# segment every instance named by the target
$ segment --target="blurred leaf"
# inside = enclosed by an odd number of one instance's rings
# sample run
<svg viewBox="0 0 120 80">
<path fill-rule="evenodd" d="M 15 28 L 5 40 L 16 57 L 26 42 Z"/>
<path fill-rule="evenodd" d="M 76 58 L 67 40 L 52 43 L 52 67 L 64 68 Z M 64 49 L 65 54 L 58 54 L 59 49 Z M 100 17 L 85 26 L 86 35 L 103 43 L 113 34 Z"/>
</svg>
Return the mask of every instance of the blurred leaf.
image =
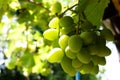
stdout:
<svg viewBox="0 0 120 80">
<path fill-rule="evenodd" d="M 108 5 L 108 3 L 111 1 L 107 0 L 91 0 L 91 2 L 87 7 L 84 12 L 85 12 L 85 14 L 87 18 L 92 24 L 96 26 L 100 26 L 101 21 L 103 16 L 104 10 Z"/>
<path fill-rule="evenodd" d="M 27 51 L 22 55 L 24 56 L 21 56 L 20 60 L 21 66 L 29 68 L 27 67 L 33 67 L 35 64 L 32 54 L 29 53 L 29 51 Z"/>
</svg>

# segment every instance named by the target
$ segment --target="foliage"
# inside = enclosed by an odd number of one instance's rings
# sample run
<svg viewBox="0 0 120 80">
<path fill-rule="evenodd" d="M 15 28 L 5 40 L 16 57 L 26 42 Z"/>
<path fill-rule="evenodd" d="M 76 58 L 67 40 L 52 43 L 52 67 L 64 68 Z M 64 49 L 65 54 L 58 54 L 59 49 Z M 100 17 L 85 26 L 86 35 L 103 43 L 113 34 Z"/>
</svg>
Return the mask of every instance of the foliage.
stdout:
<svg viewBox="0 0 120 80">
<path fill-rule="evenodd" d="M 84 32 L 95 32 L 96 35 L 101 37 L 100 33 L 102 30 L 101 31 L 103 13 L 109 2 L 109 0 L 59 0 L 59 2 L 55 0 L 6 0 L 2 0 L 0 4 L 0 21 L 1 19 L 0 26 L 0 38 L 1 42 L 0 43 L 1 48 L 6 60 L 5 65 L 8 69 L 12 70 L 13 69 L 17 69 L 20 73 L 26 75 L 24 76 L 29 76 L 32 74 L 39 74 L 42 76 L 47 76 L 51 79 L 48 80 L 54 80 L 59 79 L 55 77 L 61 77 L 58 75 L 65 75 L 64 77 L 70 78 L 68 79 L 65 78 L 60 80 L 70 80 L 74 79 L 68 75 L 66 75 L 62 72 L 62 68 L 59 64 L 60 61 L 59 62 L 54 64 L 50 64 L 48 60 L 48 55 L 51 50 L 55 48 L 59 48 L 63 45 L 62 49 L 64 53 L 65 51 L 66 46 L 69 46 L 71 50 L 76 53 L 76 49 L 78 53 L 80 50 L 79 46 L 80 47 L 84 45 L 85 47 L 91 44 L 94 40 L 91 39 L 91 42 L 90 40 L 86 42 L 88 43 L 83 42 L 86 41 L 80 37 L 77 37 L 77 40 L 75 39 L 68 41 L 64 39 L 61 43 L 59 43 L 59 39 L 62 35 L 66 35 L 70 37 L 73 36 L 79 35 Z M 103 57 L 110 55 L 110 51 L 107 47 L 108 52 L 105 52 L 109 54 L 105 55 L 101 54 L 102 56 Z M 106 48 L 105 44 L 104 43 L 104 41 L 101 43 L 104 44 L 104 48 Z M 58 60 L 62 60 L 63 54 L 61 58 L 59 55 L 60 59 Z M 80 44 L 76 47 L 77 42 L 78 43 Z M 104 49 L 100 47 L 100 49 L 104 51 Z M 53 74 L 57 75 L 58 76 L 53 76 Z M 55 71 L 59 73 L 55 74 Z M 55 70 L 54 68 L 59 68 Z M 65 72 L 69 74 L 66 70 Z M 65 40 L 65 44 L 64 45 L 64 40 Z M 69 42 L 67 45 L 66 43 L 68 42 Z M 73 43 L 70 41 L 75 42 Z M 97 55 L 97 56 L 102 57 L 98 55 Z M 75 74 L 71 75 L 74 76 Z M 102 38 L 104 38 L 103 35 Z M 81 41 L 78 40 L 81 39 Z M 112 38 L 113 40 L 113 35 Z M 74 48 L 75 50 L 72 49 Z M 71 63 L 71 58 L 70 61 Z"/>
</svg>

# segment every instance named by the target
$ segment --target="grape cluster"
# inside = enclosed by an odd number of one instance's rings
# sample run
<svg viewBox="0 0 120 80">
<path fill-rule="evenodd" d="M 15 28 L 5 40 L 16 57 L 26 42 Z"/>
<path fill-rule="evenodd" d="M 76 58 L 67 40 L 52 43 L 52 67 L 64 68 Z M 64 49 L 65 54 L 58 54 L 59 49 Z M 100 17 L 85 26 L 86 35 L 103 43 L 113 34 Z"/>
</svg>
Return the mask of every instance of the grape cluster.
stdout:
<svg viewBox="0 0 120 80">
<path fill-rule="evenodd" d="M 106 64 L 106 60 L 105 57 L 110 55 L 111 53 L 110 49 L 106 46 L 106 41 L 113 41 L 114 38 L 113 35 L 110 30 L 105 28 L 101 29 L 99 29 L 91 24 L 90 22 L 86 20 L 81 23 L 79 27 L 76 27 L 79 25 L 75 25 L 78 23 L 75 23 L 73 18 L 70 16 L 62 16 L 61 18 L 55 17 L 49 22 L 49 29 L 46 30 L 43 34 L 44 38 L 46 39 L 55 42 L 53 41 L 58 40 L 58 42 L 59 46 L 57 47 L 52 48 L 49 54 L 48 53 L 48 58 L 47 58 L 49 62 L 54 63 L 60 63 L 64 71 L 70 75 L 73 76 L 79 71 L 83 74 L 87 74 L 88 73 L 93 74 L 97 74 L 99 71 L 99 65 L 104 65 Z"/>
</svg>

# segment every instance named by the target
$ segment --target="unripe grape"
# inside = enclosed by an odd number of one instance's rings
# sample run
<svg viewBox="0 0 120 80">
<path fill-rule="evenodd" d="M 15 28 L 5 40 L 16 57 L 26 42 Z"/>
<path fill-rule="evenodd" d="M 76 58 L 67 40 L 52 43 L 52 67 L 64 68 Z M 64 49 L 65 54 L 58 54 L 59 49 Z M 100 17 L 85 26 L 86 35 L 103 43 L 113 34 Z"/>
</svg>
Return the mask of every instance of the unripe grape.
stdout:
<svg viewBox="0 0 120 80">
<path fill-rule="evenodd" d="M 59 41 L 58 42 L 60 47 L 64 50 L 68 44 L 68 42 L 69 36 L 66 35 L 62 35 L 59 39 Z"/>
<path fill-rule="evenodd" d="M 61 48 L 55 48 L 53 49 L 52 49 L 48 55 L 47 60 L 52 63 L 58 62 L 59 63 L 60 62 L 64 55 L 64 53 Z"/>
<path fill-rule="evenodd" d="M 60 35 L 68 34 L 75 31 L 75 28 L 71 27 L 70 28 L 66 28 L 62 27 L 62 29 L 60 31 Z"/>
<path fill-rule="evenodd" d="M 82 63 L 77 59 L 79 58 L 76 58 L 72 60 L 72 66 L 76 69 L 80 69 L 80 66 L 82 68 L 83 63 Z"/>
<path fill-rule="evenodd" d="M 92 61 L 94 64 L 95 65 L 105 65 L 106 63 L 106 61 L 105 57 L 93 56 L 92 57 Z"/>
<path fill-rule="evenodd" d="M 95 65 L 91 71 L 91 74 L 95 75 L 98 74 L 99 70 L 99 66 L 97 65 Z"/>
<path fill-rule="evenodd" d="M 72 67 L 72 60 L 68 58 L 65 56 L 64 56 L 61 62 L 62 69 L 71 76 L 74 76 L 76 73 L 75 69 Z"/>
<path fill-rule="evenodd" d="M 78 54 L 77 53 L 77 57 L 80 61 L 81 62 L 85 64 L 88 64 L 91 60 L 91 56 L 88 51 L 89 50 L 87 50 L 83 48 L 82 48 Z"/>
<path fill-rule="evenodd" d="M 87 64 L 85 64 L 82 66 L 82 70 L 80 72 L 84 74 L 89 73 L 91 72 L 94 66 L 95 65 L 91 62 Z"/>
<path fill-rule="evenodd" d="M 85 31 L 88 31 L 92 29 L 96 29 L 95 28 L 92 24 L 91 22 L 90 24 L 90 22 L 86 20 L 86 22 L 85 20 L 82 24 L 81 22 L 81 29 Z"/>
<path fill-rule="evenodd" d="M 61 3 L 59 2 L 55 2 L 52 6 L 51 12 L 55 14 L 58 13 L 60 13 L 62 9 Z"/>
<path fill-rule="evenodd" d="M 95 44 L 93 45 L 88 46 L 89 54 L 92 55 L 97 55 L 99 53 L 99 49 L 98 45 Z"/>
<path fill-rule="evenodd" d="M 60 26 L 66 28 L 73 27 L 74 25 L 74 19 L 73 21 L 72 17 L 68 16 L 65 16 L 61 18 L 60 21 Z"/>
<path fill-rule="evenodd" d="M 56 29 L 46 29 L 48 30 L 44 31 L 43 35 L 45 39 L 52 41 L 58 38 L 58 30 Z"/>
<path fill-rule="evenodd" d="M 65 50 L 65 53 L 67 57 L 71 59 L 75 59 L 76 57 L 76 53 L 72 52 L 69 47 L 68 45 Z"/>
<path fill-rule="evenodd" d="M 110 30 L 108 29 L 103 29 L 101 32 L 101 36 L 102 36 L 108 41 L 113 41 L 114 40 L 114 36 Z"/>
<path fill-rule="evenodd" d="M 96 55 L 102 57 L 109 56 L 111 54 L 111 50 L 107 47 L 106 46 L 102 46 L 98 49 L 100 50 L 98 54 Z"/>
<path fill-rule="evenodd" d="M 85 31 L 87 32 L 82 32 L 80 35 L 81 39 L 82 38 L 85 45 L 88 45 L 94 42 L 95 42 L 95 41 L 97 37 L 96 33 L 95 32 L 91 32 Z"/>
<path fill-rule="evenodd" d="M 54 28 L 58 29 L 59 27 L 59 19 L 60 18 L 56 17 L 52 19 L 51 19 L 48 25 L 49 25 L 50 28 Z"/>
<path fill-rule="evenodd" d="M 69 38 L 68 43 L 68 45 L 71 50 L 71 51 L 75 52 L 79 52 L 81 48 L 83 43 L 82 40 L 79 35 L 73 35 Z"/>
</svg>

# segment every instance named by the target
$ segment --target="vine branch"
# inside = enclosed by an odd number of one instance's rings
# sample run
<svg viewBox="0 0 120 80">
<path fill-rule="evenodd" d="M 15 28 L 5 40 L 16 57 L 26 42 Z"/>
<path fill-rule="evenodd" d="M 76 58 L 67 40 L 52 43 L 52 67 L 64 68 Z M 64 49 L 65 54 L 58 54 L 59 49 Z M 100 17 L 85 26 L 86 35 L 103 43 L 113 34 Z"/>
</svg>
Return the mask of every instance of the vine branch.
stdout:
<svg viewBox="0 0 120 80">
<path fill-rule="evenodd" d="M 63 12 L 59 15 L 58 16 L 60 17 L 64 15 L 67 11 L 72 9 L 73 8 L 79 4 L 74 4 L 74 5 L 68 8 Z"/>
<path fill-rule="evenodd" d="M 79 34 L 80 22 L 80 13 L 78 13 L 78 21 L 76 30 L 76 34 Z M 78 5 L 80 5 L 80 0 L 78 0 Z"/>
</svg>

